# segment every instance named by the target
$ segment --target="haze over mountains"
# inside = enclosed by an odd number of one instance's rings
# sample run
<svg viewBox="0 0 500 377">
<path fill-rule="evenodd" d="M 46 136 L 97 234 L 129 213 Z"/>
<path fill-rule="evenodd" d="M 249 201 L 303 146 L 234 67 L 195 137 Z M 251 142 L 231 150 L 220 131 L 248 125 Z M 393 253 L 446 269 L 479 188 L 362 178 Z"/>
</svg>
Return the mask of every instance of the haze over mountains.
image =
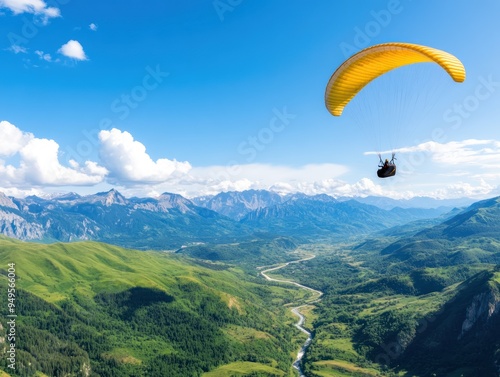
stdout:
<svg viewBox="0 0 500 377">
<path fill-rule="evenodd" d="M 0 193 L 0 233 L 10 237 L 26 240 L 37 240 L 46 242 L 61 241 L 96 240 L 139 249 L 176 249 L 187 243 L 207 242 L 218 243 L 249 240 L 255 237 L 256 232 L 279 236 L 292 236 L 306 241 L 320 237 L 332 238 L 364 234 L 421 219 L 435 218 L 451 210 L 450 201 L 441 202 L 429 199 L 420 199 L 426 204 L 418 208 L 409 208 L 410 201 L 401 202 L 402 206 L 395 206 L 400 202 L 385 198 L 336 199 L 326 195 L 309 196 L 299 193 L 283 197 L 272 191 L 254 190 L 221 193 L 215 196 L 198 198 L 190 200 L 176 194 L 165 193 L 156 198 L 126 198 L 114 189 L 106 192 L 83 196 L 73 193 L 47 198 L 32 196 L 21 198 L 8 197 Z M 435 208 L 429 208 L 432 202 Z"/>
<path fill-rule="evenodd" d="M 311 196 L 301 193 L 281 195 L 275 192 L 264 190 L 248 190 L 240 192 L 235 191 L 227 192 L 223 192 L 213 196 L 204 196 L 191 199 L 197 205 L 208 208 L 235 219 L 240 219 L 250 212 L 262 208 L 283 203 L 291 199 L 331 197 L 324 194 Z M 372 205 L 389 210 L 396 207 L 405 208 L 427 208 L 450 207 L 462 207 L 470 204 L 475 201 L 469 198 L 449 199 L 438 199 L 427 197 L 414 197 L 410 199 L 403 199 L 397 200 L 386 197 L 374 196 L 369 196 L 365 197 L 340 197 L 335 199 L 340 202 L 354 199 L 361 203 Z"/>
</svg>

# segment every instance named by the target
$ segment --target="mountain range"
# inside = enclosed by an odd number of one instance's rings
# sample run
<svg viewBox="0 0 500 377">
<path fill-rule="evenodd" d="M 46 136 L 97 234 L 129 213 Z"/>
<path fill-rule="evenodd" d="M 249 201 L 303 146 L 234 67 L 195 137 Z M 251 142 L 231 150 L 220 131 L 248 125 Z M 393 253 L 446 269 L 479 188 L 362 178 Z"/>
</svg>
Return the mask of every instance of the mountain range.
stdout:
<svg viewBox="0 0 500 377">
<path fill-rule="evenodd" d="M 239 192 L 233 191 L 227 192 L 223 192 L 213 196 L 204 196 L 193 198 L 192 201 L 196 205 L 210 209 L 227 216 L 236 220 L 240 220 L 248 214 L 256 210 L 281 204 L 294 199 L 309 198 L 314 197 L 319 198 L 324 197 L 333 198 L 326 195 L 319 195 L 311 196 L 301 193 L 297 193 L 281 195 L 275 192 L 264 190 L 248 190 Z M 414 197 L 410 199 L 402 199 L 398 200 L 379 196 L 369 196 L 365 197 L 339 197 L 335 199 L 339 202 L 353 200 L 365 204 L 372 205 L 386 210 L 390 210 L 396 208 L 421 208 L 426 209 L 462 207 L 472 204 L 474 200 L 469 198 L 449 199 L 438 199 L 427 197 Z"/>
<path fill-rule="evenodd" d="M 240 221 L 244 224 L 249 225 L 256 229 L 265 230 L 284 236 L 294 236 L 307 241 L 322 239 L 345 239 L 386 229 L 418 220 L 438 217 L 451 209 L 442 207 L 434 209 L 408 208 L 401 208 L 397 207 L 390 210 L 386 210 L 375 206 L 361 203 L 357 200 L 339 201 L 326 195 L 318 195 L 310 197 L 302 197 L 292 198 L 283 203 L 255 210 L 249 213 Z"/>
<path fill-rule="evenodd" d="M 166 193 L 157 198 L 126 198 L 114 189 L 109 191 L 87 196 L 72 194 L 47 199 L 31 196 L 22 199 L 0 196 L 0 233 L 8 236 L 25 240 L 37 240 L 47 242 L 59 241 L 96 240 L 139 249 L 164 249 L 180 247 L 184 242 L 203 242 L 209 240 L 215 242 L 226 242 L 251 236 L 251 232 L 239 223 L 208 209 L 196 206 L 190 201 L 179 195 Z"/>
<path fill-rule="evenodd" d="M 210 198 L 187 199 L 177 194 L 165 193 L 156 198 L 127 198 L 113 189 L 107 192 L 84 196 L 72 193 L 46 198 L 31 196 L 24 198 L 9 197 L 0 193 L 0 233 L 13 238 L 46 242 L 63 241 L 96 240 L 138 249 L 176 249 L 186 244 L 203 242 L 220 243 L 251 240 L 255 235 L 264 233 L 280 236 L 290 236 L 305 240 L 324 238 L 335 238 L 368 233 L 420 219 L 435 218 L 452 208 L 448 207 L 430 208 L 405 208 L 395 207 L 389 210 L 351 200 L 340 201 L 327 195 L 308 196 L 300 193 L 284 196 L 266 190 L 255 190 L 222 193 Z"/>
</svg>

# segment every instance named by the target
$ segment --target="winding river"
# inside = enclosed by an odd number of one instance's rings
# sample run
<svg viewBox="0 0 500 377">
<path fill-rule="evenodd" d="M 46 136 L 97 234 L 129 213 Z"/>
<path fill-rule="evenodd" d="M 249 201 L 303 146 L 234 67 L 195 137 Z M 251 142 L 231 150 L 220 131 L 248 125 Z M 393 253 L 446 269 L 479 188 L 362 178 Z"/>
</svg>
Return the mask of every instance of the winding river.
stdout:
<svg viewBox="0 0 500 377">
<path fill-rule="evenodd" d="M 314 295 L 312 299 L 307 300 L 305 304 L 292 308 L 291 310 L 293 314 L 299 317 L 299 321 L 295 325 L 298 329 L 308 335 L 308 337 L 306 341 L 299 351 L 295 360 L 293 366 L 299 373 L 299 377 L 305 377 L 301 367 L 301 361 L 307 348 L 310 344 L 312 340 L 311 333 L 303 327 L 306 318 L 301 314 L 299 310 L 304 307 L 319 300 L 323 293 L 322 292 L 298 283 L 292 281 L 275 279 L 268 276 L 267 273 L 283 268 L 293 263 L 298 263 L 312 259 L 316 256 L 314 255 L 303 259 L 290 262 L 261 271 L 261 275 L 267 280 L 276 282 L 292 284 L 304 289 L 311 291 Z M 258 267 L 260 269 L 266 267 Z"/>
</svg>

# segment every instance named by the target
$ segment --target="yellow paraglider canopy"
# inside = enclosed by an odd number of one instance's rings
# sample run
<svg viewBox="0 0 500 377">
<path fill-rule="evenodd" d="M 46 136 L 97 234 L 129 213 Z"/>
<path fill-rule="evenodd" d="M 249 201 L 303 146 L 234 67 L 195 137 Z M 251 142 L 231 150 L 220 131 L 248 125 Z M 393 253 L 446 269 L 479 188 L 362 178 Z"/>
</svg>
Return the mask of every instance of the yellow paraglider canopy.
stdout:
<svg viewBox="0 0 500 377">
<path fill-rule="evenodd" d="M 328 83 L 325 94 L 325 103 L 328 110 L 333 116 L 340 116 L 346 106 L 356 95 L 362 89 L 374 79 L 396 68 L 416 63 L 433 62 L 438 64 L 447 71 L 454 81 L 462 83 L 465 79 L 465 70 L 463 64 L 454 56 L 448 53 L 434 48 L 408 43 L 384 43 L 367 48 L 357 53 L 345 61 L 332 75 Z"/>
</svg>

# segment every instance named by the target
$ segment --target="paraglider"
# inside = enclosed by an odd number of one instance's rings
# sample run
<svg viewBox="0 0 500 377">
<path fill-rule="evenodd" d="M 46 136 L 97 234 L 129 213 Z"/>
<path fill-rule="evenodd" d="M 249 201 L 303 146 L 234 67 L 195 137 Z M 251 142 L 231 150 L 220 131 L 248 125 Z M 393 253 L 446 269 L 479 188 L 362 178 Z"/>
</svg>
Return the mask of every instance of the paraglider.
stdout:
<svg viewBox="0 0 500 377">
<path fill-rule="evenodd" d="M 392 70 L 405 66 L 418 63 L 435 63 L 442 67 L 455 82 L 463 82 L 465 78 L 465 68 L 458 58 L 447 52 L 426 46 L 408 43 L 385 43 L 369 47 L 355 54 L 342 63 L 332 75 L 327 85 L 325 93 L 325 104 L 329 112 L 335 116 L 341 116 L 345 108 L 354 97 L 367 85 L 372 81 Z M 396 175 L 396 166 L 393 159 L 386 166 L 382 166 L 382 159 L 380 159 L 381 165 L 377 173 L 380 178 L 390 177 Z"/>
<path fill-rule="evenodd" d="M 394 161 L 396 158 L 395 159 L 395 154 L 393 152 L 392 157 L 390 162 L 387 158 L 383 164 L 381 156 L 379 153 L 379 158 L 380 162 L 379 164 L 379 168 L 377 172 L 377 176 L 380 178 L 386 178 L 394 176 L 396 173 L 396 166 Z"/>
</svg>

